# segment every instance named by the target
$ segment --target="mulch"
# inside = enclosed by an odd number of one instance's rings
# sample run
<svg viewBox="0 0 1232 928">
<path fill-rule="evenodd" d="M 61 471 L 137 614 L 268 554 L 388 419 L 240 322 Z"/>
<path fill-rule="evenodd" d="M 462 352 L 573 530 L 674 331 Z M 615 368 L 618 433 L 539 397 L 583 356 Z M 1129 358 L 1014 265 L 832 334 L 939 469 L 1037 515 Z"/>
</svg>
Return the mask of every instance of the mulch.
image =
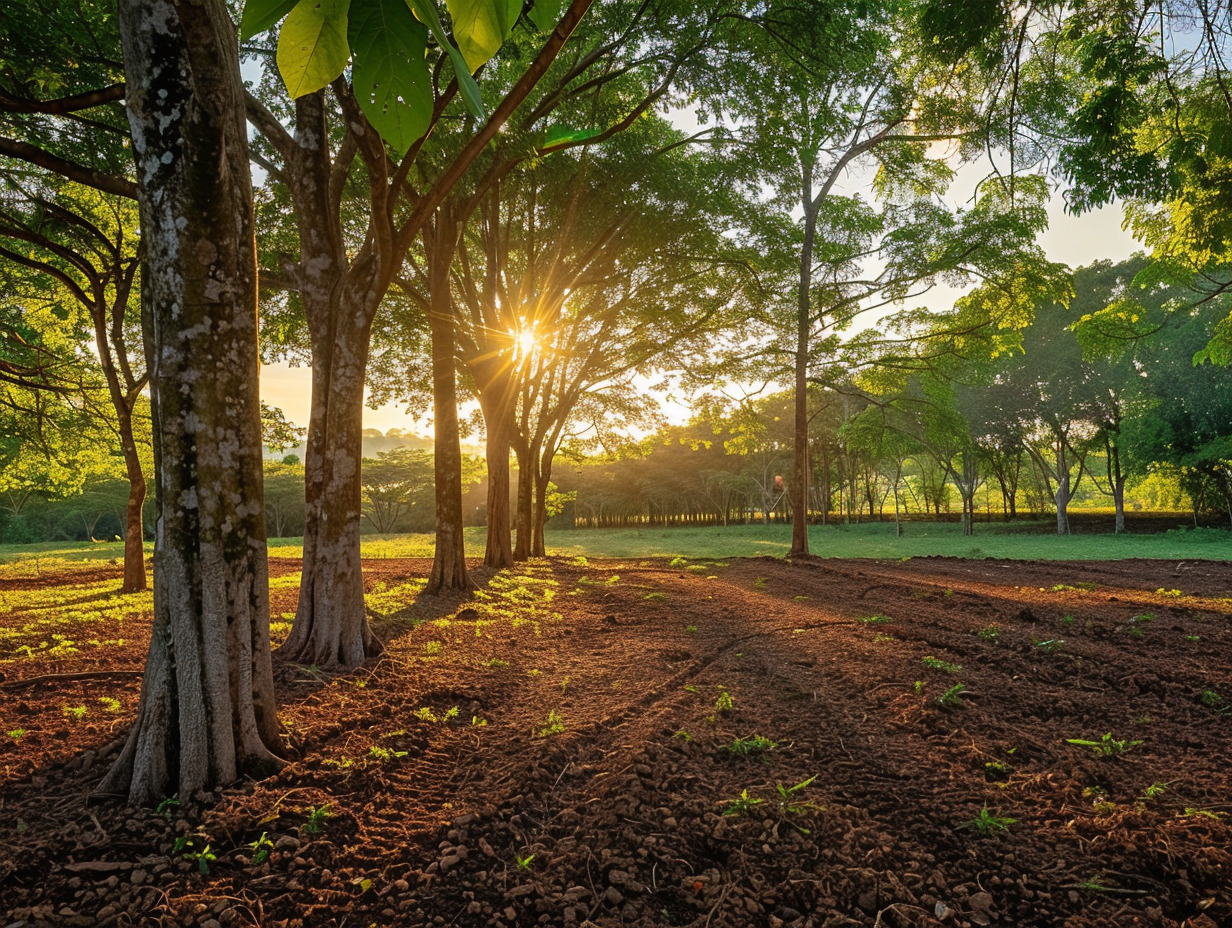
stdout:
<svg viewBox="0 0 1232 928">
<path fill-rule="evenodd" d="M 2 728 L 27 731 L 19 740 L 0 734 L 0 915 L 0 925 L 558 926 L 1149 926 L 1209 928 L 1232 924 L 1232 573 L 1225 563 L 1144 561 L 1069 563 L 916 558 L 905 562 L 763 558 L 714 562 L 548 559 L 499 575 L 479 568 L 476 598 L 418 596 L 374 620 L 388 650 L 364 668 L 334 677 L 294 665 L 278 667 L 282 720 L 293 761 L 275 776 L 143 811 L 87 802 L 137 708 L 139 678 L 32 676 L 140 670 L 149 624 L 126 623 L 124 645 L 35 664 L 0 655 Z M 368 588 L 381 591 L 427 575 L 428 562 L 407 559 L 366 562 Z M 63 707 L 119 699 L 119 712 L 91 712 L 76 723 Z M 275 590 L 274 615 L 294 611 L 294 587 Z M 273 562 L 274 577 L 298 570 L 296 562 Z"/>
</svg>

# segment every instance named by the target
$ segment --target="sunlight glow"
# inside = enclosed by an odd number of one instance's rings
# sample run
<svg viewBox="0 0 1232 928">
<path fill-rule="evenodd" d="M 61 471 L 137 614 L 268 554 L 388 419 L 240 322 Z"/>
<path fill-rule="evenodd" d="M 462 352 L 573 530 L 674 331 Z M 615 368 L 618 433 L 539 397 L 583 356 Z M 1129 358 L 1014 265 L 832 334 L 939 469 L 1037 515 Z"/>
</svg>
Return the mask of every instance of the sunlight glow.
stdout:
<svg viewBox="0 0 1232 928">
<path fill-rule="evenodd" d="M 535 351 L 537 344 L 537 337 L 533 327 L 520 330 L 515 335 L 518 353 L 522 357 L 526 357 L 530 355 Z"/>
</svg>

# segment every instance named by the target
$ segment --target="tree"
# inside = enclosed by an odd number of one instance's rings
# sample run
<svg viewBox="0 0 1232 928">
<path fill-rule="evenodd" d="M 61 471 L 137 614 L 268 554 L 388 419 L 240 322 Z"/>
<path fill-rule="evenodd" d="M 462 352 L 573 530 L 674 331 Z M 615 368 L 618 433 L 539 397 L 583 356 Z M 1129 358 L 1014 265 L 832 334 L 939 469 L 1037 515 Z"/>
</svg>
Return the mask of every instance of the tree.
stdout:
<svg viewBox="0 0 1232 928">
<path fill-rule="evenodd" d="M 354 665 L 381 649 L 366 621 L 360 565 L 360 432 L 371 332 L 376 314 L 410 247 L 428 230 L 447 195 L 542 76 L 591 2 L 573 0 L 558 25 L 545 17 L 557 5 L 542 3 L 533 18 L 543 27 L 556 26 L 488 116 L 470 74 L 505 42 L 521 8 L 496 0 L 475 2 L 455 24 L 452 41 L 444 32 L 433 3 L 416 1 L 414 16 L 405 3 L 357 3 L 349 21 L 347 6 L 300 3 L 289 13 L 287 3 L 255 2 L 245 14 L 245 34 L 254 36 L 286 16 L 278 42 L 278 67 L 294 102 L 289 112 L 279 97 L 247 95 L 248 115 L 268 146 L 257 152 L 294 211 L 294 258 L 287 256 L 264 278 L 294 289 L 308 327 L 313 370 L 313 399 L 305 457 L 306 491 L 305 559 L 296 621 L 280 652 L 285 658 L 321 666 Z M 422 158 L 425 133 L 449 134 L 441 119 L 460 92 L 472 113 L 452 134 L 458 144 L 441 163 Z M 439 539 L 436 560 L 449 563 L 449 584 L 466 585 L 459 520 L 456 534 Z M 455 466 L 448 435 L 440 434 L 435 445 L 444 458 L 438 484 L 448 484 Z M 343 195 L 358 186 L 366 202 L 361 207 Z M 425 51 L 431 52 L 432 74 L 425 67 Z M 348 77 L 342 73 L 351 57 L 355 63 Z"/>
<path fill-rule="evenodd" d="M 403 517 L 412 510 L 430 510 L 433 500 L 433 455 L 425 451 L 409 449 L 397 449 L 378 453 L 377 459 L 364 459 L 362 484 L 365 503 L 365 516 L 378 533 L 385 534 L 393 531 Z"/>
<path fill-rule="evenodd" d="M 822 332 L 844 328 L 857 313 L 900 299 L 945 274 L 954 280 L 968 272 L 986 277 L 1013 264 L 976 231 L 995 213 L 1002 221 L 999 235 L 1015 239 L 1011 254 L 1029 251 L 1042 215 L 1039 202 L 1042 184 L 1024 184 L 1022 205 L 1012 179 L 1004 192 L 991 186 L 968 214 L 952 215 L 929 198 L 947 186 L 953 169 L 928 151 L 932 143 L 949 140 L 965 155 L 981 150 L 978 140 L 994 138 L 997 122 L 978 110 L 980 69 L 964 59 L 944 60 L 933 54 L 921 21 L 933 7 L 888 4 L 870 8 L 814 3 L 805 8 L 786 3 L 759 6 L 753 15 L 736 20 L 739 30 L 732 39 L 736 93 L 716 95 L 715 107 L 737 119 L 747 144 L 757 155 L 774 188 L 777 208 L 801 214 L 794 306 L 782 310 L 780 352 L 790 352 L 795 397 L 793 466 L 787 493 L 795 516 L 791 554 L 808 554 L 808 383 L 830 383 L 844 374 L 821 372 L 814 342 Z M 872 192 L 882 201 L 878 210 L 857 196 L 839 194 L 840 184 L 857 168 L 876 171 Z M 866 270 L 876 260 L 881 271 Z"/>
<path fill-rule="evenodd" d="M 114 423 L 129 485 L 124 535 L 125 543 L 123 593 L 146 589 L 143 510 L 147 490 L 139 434 L 146 431 L 138 407 L 148 380 L 141 344 L 138 274 L 141 253 L 134 205 L 130 201 L 52 177 L 44 177 L 10 163 L 0 166 L 0 175 L 9 193 L 0 209 L 0 259 L 26 274 L 8 274 L 10 284 L 21 281 L 16 299 L 47 300 L 57 305 L 54 313 L 71 326 L 76 358 L 82 368 L 98 367 L 110 407 L 106 417 Z M 87 403 L 97 391 L 97 383 L 79 379 L 77 389 Z M 79 345 L 86 337 L 93 342 L 94 355 Z M 85 315 L 64 307 L 65 303 L 75 303 Z M 63 370 L 57 382 L 65 383 Z"/>
<path fill-rule="evenodd" d="M 226 5 L 219 0 L 192 2 L 121 0 L 118 17 L 125 59 L 126 93 L 140 186 L 139 203 L 149 271 L 142 291 L 152 322 L 152 356 L 158 359 L 151 372 L 159 508 L 154 577 L 155 617 L 138 715 L 122 752 L 98 789 L 146 805 L 177 791 L 183 799 L 234 780 L 242 771 L 261 772 L 279 764 L 280 745 L 270 652 L 265 528 L 262 507 L 261 429 L 257 379 L 256 257 L 253 245 L 253 210 L 238 50 Z"/>
</svg>

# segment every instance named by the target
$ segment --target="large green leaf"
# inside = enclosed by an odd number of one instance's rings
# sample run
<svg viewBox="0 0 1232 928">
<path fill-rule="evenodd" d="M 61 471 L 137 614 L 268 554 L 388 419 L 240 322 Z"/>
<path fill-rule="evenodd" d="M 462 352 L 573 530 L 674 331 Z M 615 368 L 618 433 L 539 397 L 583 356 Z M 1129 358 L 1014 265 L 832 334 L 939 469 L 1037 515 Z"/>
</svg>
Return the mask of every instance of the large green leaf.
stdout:
<svg viewBox="0 0 1232 928">
<path fill-rule="evenodd" d="M 425 58 L 428 29 L 415 18 L 403 0 L 352 0 L 348 29 L 354 60 L 352 76 L 355 95 L 366 115 L 383 139 L 402 156 L 428 129 L 434 102 L 431 78 Z"/>
<path fill-rule="evenodd" d="M 248 0 L 244 5 L 240 29 L 240 39 L 246 40 L 274 26 L 297 5 L 298 0 Z"/>
<path fill-rule="evenodd" d="M 300 0 L 287 16 L 280 32 L 277 53 L 278 68 L 291 96 L 296 98 L 323 88 L 343 72 L 350 56 L 347 35 L 348 0 Z"/>
<path fill-rule="evenodd" d="M 445 34 L 436 9 L 435 0 L 406 0 L 416 17 L 428 27 L 442 49 L 447 52 L 451 60 L 462 95 L 469 109 L 478 119 L 486 121 L 487 115 L 478 86 L 475 82 L 466 62 L 459 51 Z"/>
<path fill-rule="evenodd" d="M 520 14 L 522 5 L 521 0 L 446 0 L 446 6 L 452 19 L 454 37 L 458 47 L 469 69 L 472 73 L 494 56 L 510 33 Z"/>
<path fill-rule="evenodd" d="M 548 31 L 554 28 L 560 18 L 564 0 L 535 0 L 534 4 L 528 14 L 529 17 L 536 27 L 543 31 Z"/>
</svg>

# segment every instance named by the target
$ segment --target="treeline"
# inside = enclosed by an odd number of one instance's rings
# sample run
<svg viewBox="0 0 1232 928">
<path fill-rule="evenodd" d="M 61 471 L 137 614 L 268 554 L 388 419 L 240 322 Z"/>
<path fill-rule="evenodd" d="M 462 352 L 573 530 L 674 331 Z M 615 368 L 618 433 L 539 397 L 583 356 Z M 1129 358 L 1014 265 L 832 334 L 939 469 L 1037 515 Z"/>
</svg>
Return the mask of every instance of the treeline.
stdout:
<svg viewBox="0 0 1232 928">
<path fill-rule="evenodd" d="M 1203 361 L 1203 353 L 1227 312 L 1213 301 L 1178 311 L 1186 292 L 1141 279 L 1148 262 L 1140 256 L 1121 263 L 1101 262 L 1074 272 L 1072 301 L 1037 306 L 1031 323 L 1018 332 L 985 333 L 981 342 L 940 332 L 912 355 L 873 354 L 863 367 L 852 357 L 820 369 L 808 391 L 809 428 L 807 493 L 809 522 L 945 517 L 956 510 L 970 531 L 976 519 L 1054 516 L 1059 532 L 1066 532 L 1071 507 L 1111 508 L 1108 530 L 1124 531 L 1126 511 L 1189 509 L 1195 525 L 1219 512 L 1232 521 L 1232 387 L 1223 370 Z M 707 524 L 791 519 L 785 488 L 792 466 L 791 398 L 786 393 L 662 432 L 646 442 L 640 457 L 580 465 L 560 475 L 559 484 L 571 496 L 571 521 L 580 526 Z"/>
</svg>

